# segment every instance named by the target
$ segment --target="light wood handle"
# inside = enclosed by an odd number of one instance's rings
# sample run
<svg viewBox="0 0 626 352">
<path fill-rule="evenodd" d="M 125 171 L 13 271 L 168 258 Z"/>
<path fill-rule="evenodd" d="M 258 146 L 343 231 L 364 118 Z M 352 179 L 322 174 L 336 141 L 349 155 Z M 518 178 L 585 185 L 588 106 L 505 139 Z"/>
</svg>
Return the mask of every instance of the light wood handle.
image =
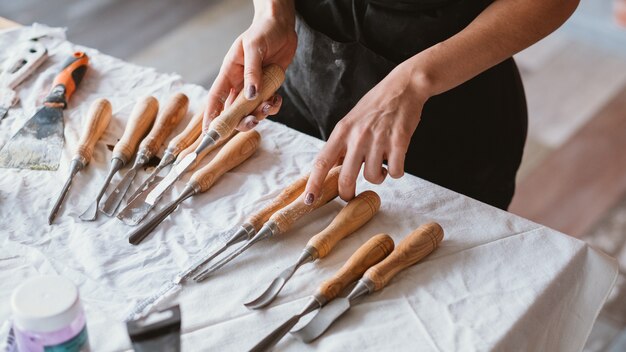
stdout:
<svg viewBox="0 0 626 352">
<path fill-rule="evenodd" d="M 255 231 L 258 232 L 264 223 L 266 223 L 274 213 L 296 200 L 304 191 L 309 175 L 308 173 L 300 177 L 294 182 L 286 188 L 267 205 L 247 218 L 246 223 L 254 227 Z"/>
<path fill-rule="evenodd" d="M 76 157 L 77 157 L 83 160 L 84 165 L 88 164 L 92 157 L 95 144 L 98 141 L 110 122 L 111 118 L 112 110 L 110 102 L 105 99 L 97 99 L 92 104 L 89 109 L 86 122 L 83 128 L 82 134 L 76 150 Z"/>
<path fill-rule="evenodd" d="M 378 263 L 386 257 L 394 250 L 394 243 L 391 237 L 386 234 L 378 234 L 371 238 L 357 250 L 339 270 L 329 279 L 323 282 L 318 289 L 317 293 L 322 295 L 328 300 L 332 300 L 347 286 L 351 283 L 359 279 L 367 269 Z"/>
<path fill-rule="evenodd" d="M 259 133 L 255 130 L 243 133 L 239 133 L 228 142 L 224 146 L 218 153 L 213 160 L 193 174 L 189 183 L 193 187 L 200 192 L 204 192 L 208 189 L 225 173 L 239 165 L 250 157 L 257 150 L 261 137 Z"/>
<path fill-rule="evenodd" d="M 370 220 L 377 212 L 380 206 L 380 198 L 374 191 L 368 190 L 349 201 L 347 205 L 343 208 L 326 228 L 316 235 L 311 238 L 306 245 L 312 247 L 317 251 L 318 258 L 322 258 L 326 256 L 339 241 L 348 236 L 354 232 Z"/>
<path fill-rule="evenodd" d="M 157 117 L 153 127 L 150 132 L 142 141 L 139 148 L 142 153 L 148 158 L 150 158 L 156 154 L 167 137 L 186 114 L 189 100 L 185 94 L 181 93 L 177 93 L 171 97 L 166 106 Z"/>
<path fill-rule="evenodd" d="M 331 169 L 326 178 L 322 187 L 320 194 L 311 205 L 306 205 L 304 202 L 304 194 L 301 194 L 298 198 L 282 209 L 272 215 L 269 220 L 274 222 L 276 226 L 276 233 L 273 235 L 278 235 L 284 233 L 289 230 L 296 221 L 305 215 L 336 198 L 338 194 L 338 180 L 340 169 L 340 165 Z"/>
<path fill-rule="evenodd" d="M 370 280 L 374 285 L 374 292 L 382 289 L 397 273 L 406 268 L 413 265 L 436 249 L 444 237 L 444 232 L 442 228 L 439 224 L 432 222 L 421 226 L 408 235 L 385 260 L 372 267 L 364 274 L 364 278 Z"/>
<path fill-rule="evenodd" d="M 262 84 L 256 98 L 251 101 L 245 98 L 242 90 L 233 103 L 211 122 L 209 129 L 218 133 L 220 137 L 227 136 L 235 129 L 241 120 L 252 112 L 264 101 L 270 98 L 280 86 L 284 80 L 285 74 L 281 67 L 273 64 L 263 68 L 263 75 Z"/>
<path fill-rule="evenodd" d="M 176 156 L 184 149 L 194 142 L 200 135 L 202 130 L 202 122 L 204 114 L 202 111 L 193 116 L 189 123 L 182 132 L 172 139 L 168 145 L 167 150 Z"/>
<path fill-rule="evenodd" d="M 157 115 L 159 105 L 157 99 L 151 96 L 147 96 L 139 100 L 134 106 L 121 138 L 116 144 L 113 150 L 113 157 L 122 160 L 124 164 L 128 162 L 135 152 L 139 143 L 140 139 L 144 137 L 152 125 Z"/>
</svg>

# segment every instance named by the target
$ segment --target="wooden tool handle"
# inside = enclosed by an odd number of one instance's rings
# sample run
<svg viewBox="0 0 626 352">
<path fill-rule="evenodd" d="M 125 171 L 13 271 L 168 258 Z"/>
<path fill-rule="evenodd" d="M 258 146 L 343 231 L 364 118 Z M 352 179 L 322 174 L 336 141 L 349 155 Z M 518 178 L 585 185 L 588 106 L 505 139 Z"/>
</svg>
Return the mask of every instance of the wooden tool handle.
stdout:
<svg viewBox="0 0 626 352">
<path fill-rule="evenodd" d="M 88 56 L 83 52 L 78 51 L 65 61 L 63 68 L 55 78 L 52 84 L 51 91 L 45 100 L 45 104 L 49 106 L 54 106 L 61 105 L 64 109 L 69 101 L 69 100 L 82 80 L 86 72 L 88 63 Z"/>
<path fill-rule="evenodd" d="M 339 270 L 329 279 L 323 282 L 318 289 L 318 294 L 322 295 L 328 300 L 332 300 L 347 286 L 351 283 L 359 279 L 367 269 L 378 263 L 386 257 L 394 250 L 394 243 L 390 236 L 386 234 L 378 234 L 371 238 L 357 250 Z"/>
<path fill-rule="evenodd" d="M 146 135 L 146 134 L 152 125 L 157 115 L 159 105 L 157 99 L 151 96 L 147 96 L 139 100 L 134 106 L 121 138 L 116 144 L 113 150 L 113 157 L 121 159 L 124 163 L 128 162 L 134 153 L 141 138 Z"/>
<path fill-rule="evenodd" d="M 268 204 L 260 210 L 253 214 L 247 219 L 246 223 L 252 225 L 257 233 L 264 223 L 268 221 L 271 216 L 276 212 L 296 200 L 303 192 L 306 186 L 309 175 L 308 173 L 300 177 L 294 182 L 286 188 Z"/>
<path fill-rule="evenodd" d="M 185 94 L 181 93 L 177 93 L 171 97 L 166 106 L 156 119 L 153 127 L 147 136 L 142 141 L 139 147 L 141 152 L 149 158 L 155 155 L 167 137 L 186 114 L 189 100 Z"/>
<path fill-rule="evenodd" d="M 433 222 L 421 226 L 408 235 L 385 260 L 367 270 L 363 277 L 373 282 L 376 291 L 381 289 L 400 271 L 416 263 L 437 248 L 444 236 L 444 232 L 442 228 L 439 224 Z"/>
<path fill-rule="evenodd" d="M 189 184 L 200 192 L 204 192 L 212 186 L 222 175 L 240 164 L 246 160 L 257 150 L 261 136 L 256 130 L 243 133 L 239 133 L 228 142 L 224 146 L 215 157 L 214 159 L 202 168 L 195 172 L 190 179 Z"/>
<path fill-rule="evenodd" d="M 284 80 L 285 74 L 280 66 L 273 64 L 263 68 L 263 78 L 259 93 L 254 100 L 249 100 L 244 97 L 242 90 L 233 103 L 211 122 L 209 129 L 218 133 L 220 137 L 228 136 L 237 126 L 241 120 L 252 112 L 264 101 L 270 98 L 280 86 Z"/>
<path fill-rule="evenodd" d="M 111 119 L 112 110 L 110 102 L 105 99 L 97 99 L 91 105 L 87 116 L 87 120 L 83 128 L 82 134 L 76 150 L 76 157 L 82 159 L 84 165 L 88 164 L 91 160 L 95 144 L 100 138 L 103 133 L 106 129 Z"/>
<path fill-rule="evenodd" d="M 182 132 L 172 139 L 168 145 L 167 150 L 176 156 L 184 149 L 190 145 L 200 136 L 202 128 L 202 122 L 204 114 L 202 111 L 193 116 L 189 123 L 186 127 Z"/>
<path fill-rule="evenodd" d="M 296 221 L 305 215 L 336 198 L 338 194 L 338 180 L 340 169 L 340 165 L 331 169 L 325 180 L 320 194 L 311 205 L 306 205 L 304 202 L 304 194 L 301 194 L 298 198 L 282 209 L 272 215 L 269 220 L 275 223 L 277 231 L 274 235 L 282 234 L 289 230 Z"/>
<path fill-rule="evenodd" d="M 311 238 L 306 245 L 312 247 L 317 251 L 318 258 L 324 258 L 340 240 L 351 234 L 370 220 L 380 208 L 380 197 L 373 191 L 368 190 L 363 192 L 353 199 L 342 209 L 328 226 L 321 232 Z"/>
</svg>

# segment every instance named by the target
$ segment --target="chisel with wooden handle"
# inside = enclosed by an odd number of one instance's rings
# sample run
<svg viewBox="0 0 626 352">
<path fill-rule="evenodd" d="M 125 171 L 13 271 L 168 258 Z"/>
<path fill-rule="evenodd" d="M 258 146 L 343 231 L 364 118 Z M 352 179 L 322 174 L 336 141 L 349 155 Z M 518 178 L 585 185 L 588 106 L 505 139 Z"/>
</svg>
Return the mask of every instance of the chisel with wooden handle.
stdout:
<svg viewBox="0 0 626 352">
<path fill-rule="evenodd" d="M 143 192 L 130 201 L 124 209 L 118 213 L 117 217 L 126 224 L 132 226 L 136 225 L 143 220 L 148 213 L 153 209 L 156 204 L 162 197 L 174 184 L 174 182 L 160 182 L 160 177 L 155 178 L 156 182 Z M 210 152 L 216 149 L 229 140 L 233 134 L 232 134 L 226 138 L 222 138 L 219 142 L 205 149 L 196 159 L 189 169 L 189 170 L 193 170 L 198 163 Z M 183 175 L 176 175 L 178 176 L 175 181 Z"/>
<path fill-rule="evenodd" d="M 333 200 L 338 194 L 338 179 L 341 166 L 337 166 L 328 173 L 323 185 L 320 196 L 310 205 L 306 205 L 303 199 L 304 195 L 302 194 L 287 206 L 274 213 L 255 235 L 242 246 L 232 253 L 215 264 L 194 277 L 194 281 L 200 282 L 222 267 L 243 253 L 252 246 L 260 241 L 282 234 L 288 231 L 294 223 L 305 215 Z"/>
<path fill-rule="evenodd" d="M 352 303 L 358 298 L 381 289 L 385 287 L 391 279 L 401 271 L 415 264 L 428 255 L 438 247 L 444 236 L 444 231 L 438 223 L 429 223 L 421 226 L 406 237 L 387 258 L 367 270 L 349 295 L 345 298 L 335 300 L 326 306 L 306 325 L 301 329 L 292 333 L 305 342 L 311 342 L 322 334 L 341 316 L 350 309 Z"/>
<path fill-rule="evenodd" d="M 222 175 L 247 160 L 258 148 L 261 136 L 258 132 L 254 131 L 243 133 L 239 133 L 228 142 L 224 146 L 212 161 L 194 173 L 185 187 L 179 196 L 158 213 L 134 231 L 129 234 L 129 242 L 135 245 L 139 244 L 147 235 L 170 214 L 177 208 L 179 204 L 188 198 L 196 194 L 204 192 L 213 186 Z"/>
<path fill-rule="evenodd" d="M 266 66 L 263 70 L 262 83 L 259 93 L 255 99 L 249 100 L 245 97 L 242 90 L 233 103 L 222 111 L 221 114 L 212 120 L 207 131 L 203 135 L 202 140 L 193 152 L 186 155 L 170 173 L 174 172 L 180 175 L 186 171 L 202 151 L 212 145 L 217 143 L 220 139 L 230 135 L 242 119 L 251 113 L 264 101 L 270 98 L 280 86 L 284 80 L 285 74 L 281 67 L 274 64 Z M 166 178 L 172 180 L 178 176 L 169 174 Z"/>
<path fill-rule="evenodd" d="M 204 114 L 202 110 L 194 115 L 189 123 L 182 132 L 172 139 L 168 145 L 159 163 L 148 177 L 129 198 L 129 203 L 146 191 L 150 189 L 151 185 L 161 181 L 163 177 L 158 177 L 158 174 L 166 167 L 174 162 L 179 154 L 193 143 L 200 136 L 202 128 L 202 122 Z"/>
<path fill-rule="evenodd" d="M 343 208 L 326 228 L 310 239 L 301 254 L 296 263 L 283 271 L 279 276 L 275 278 L 264 292 L 255 299 L 249 302 L 244 304 L 247 308 L 256 309 L 264 307 L 271 303 L 286 283 L 292 276 L 300 266 L 313 261 L 324 258 L 334 247 L 340 241 L 353 233 L 372 219 L 377 212 L 380 206 L 380 197 L 373 191 L 368 190 L 358 195 L 347 203 L 347 205 Z"/>
<path fill-rule="evenodd" d="M 70 164 L 70 173 L 48 217 L 48 224 L 52 223 L 58 211 L 70 188 L 74 176 L 89 163 L 92 157 L 94 148 L 96 143 L 108 126 L 111 119 L 112 110 L 110 102 L 105 99 L 98 99 L 92 103 L 87 116 L 87 120 L 83 128 L 82 134 L 75 152 Z"/>
<path fill-rule="evenodd" d="M 99 203 L 115 173 L 128 163 L 137 148 L 138 143 L 146 134 L 152 125 L 157 115 L 159 102 L 152 96 L 141 98 L 134 106 L 121 138 L 116 144 L 113 151 L 109 169 L 104 181 L 95 199 L 85 211 L 80 215 L 80 219 L 86 221 L 92 221 L 96 220 Z"/>
<path fill-rule="evenodd" d="M 334 299 L 349 285 L 360 278 L 367 269 L 385 259 L 394 249 L 394 243 L 390 236 L 386 234 L 378 234 L 369 239 L 366 243 L 361 246 L 335 274 L 334 276 L 322 283 L 313 296 L 311 296 L 306 306 L 297 314 L 293 316 L 269 334 L 253 347 L 250 351 L 265 351 L 273 346 L 288 333 L 291 328 L 296 325 L 300 318 L 317 309 L 321 308 Z"/>
<path fill-rule="evenodd" d="M 176 93 L 168 102 L 165 108 L 158 116 L 150 133 L 142 140 L 133 166 L 126 174 L 106 200 L 100 207 L 100 211 L 111 217 L 121 202 L 130 185 L 140 168 L 144 166 L 151 158 L 157 154 L 163 143 L 176 126 L 186 114 L 188 106 L 188 97 L 182 93 Z"/>
</svg>

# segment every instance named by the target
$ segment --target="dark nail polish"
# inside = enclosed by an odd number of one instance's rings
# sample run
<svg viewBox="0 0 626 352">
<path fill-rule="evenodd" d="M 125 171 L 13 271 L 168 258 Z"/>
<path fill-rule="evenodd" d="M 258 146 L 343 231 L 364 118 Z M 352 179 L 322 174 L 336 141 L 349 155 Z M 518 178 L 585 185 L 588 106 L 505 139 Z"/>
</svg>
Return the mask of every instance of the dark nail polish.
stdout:
<svg viewBox="0 0 626 352">
<path fill-rule="evenodd" d="M 262 109 L 262 112 L 264 115 L 268 115 L 269 113 L 269 109 L 270 111 L 271 106 L 270 104 L 266 104 Z"/>
<path fill-rule="evenodd" d="M 257 90 L 255 85 L 249 85 L 246 89 L 245 96 L 246 94 L 246 99 L 251 100 L 255 99 L 257 95 Z"/>
<path fill-rule="evenodd" d="M 248 129 L 252 129 L 256 127 L 257 126 L 259 122 L 255 120 L 251 121 L 249 121 L 246 125 Z"/>
<path fill-rule="evenodd" d="M 305 204 L 310 205 L 312 205 L 314 201 L 315 198 L 313 194 L 311 193 L 307 193 L 304 200 Z"/>
</svg>

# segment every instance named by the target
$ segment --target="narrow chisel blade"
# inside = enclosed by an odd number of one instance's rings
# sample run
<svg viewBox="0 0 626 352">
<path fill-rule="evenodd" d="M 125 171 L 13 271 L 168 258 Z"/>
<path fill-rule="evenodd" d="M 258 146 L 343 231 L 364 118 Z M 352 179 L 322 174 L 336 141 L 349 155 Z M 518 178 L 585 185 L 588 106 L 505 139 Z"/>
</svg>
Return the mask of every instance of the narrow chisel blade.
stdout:
<svg viewBox="0 0 626 352">
<path fill-rule="evenodd" d="M 117 217 L 121 220 L 126 224 L 132 226 L 139 224 L 145 217 L 154 206 L 154 204 L 149 204 L 145 202 L 146 198 L 157 185 L 162 177 L 156 177 L 156 182 L 149 185 L 147 189 L 140 193 L 134 198 L 130 201 L 124 209 L 118 213 Z"/>
<path fill-rule="evenodd" d="M 322 334 L 341 316 L 350 309 L 351 305 L 348 298 L 336 298 L 321 309 L 315 317 L 299 330 L 290 332 L 291 334 L 297 337 L 301 340 L 307 343 L 313 341 Z"/>
</svg>

